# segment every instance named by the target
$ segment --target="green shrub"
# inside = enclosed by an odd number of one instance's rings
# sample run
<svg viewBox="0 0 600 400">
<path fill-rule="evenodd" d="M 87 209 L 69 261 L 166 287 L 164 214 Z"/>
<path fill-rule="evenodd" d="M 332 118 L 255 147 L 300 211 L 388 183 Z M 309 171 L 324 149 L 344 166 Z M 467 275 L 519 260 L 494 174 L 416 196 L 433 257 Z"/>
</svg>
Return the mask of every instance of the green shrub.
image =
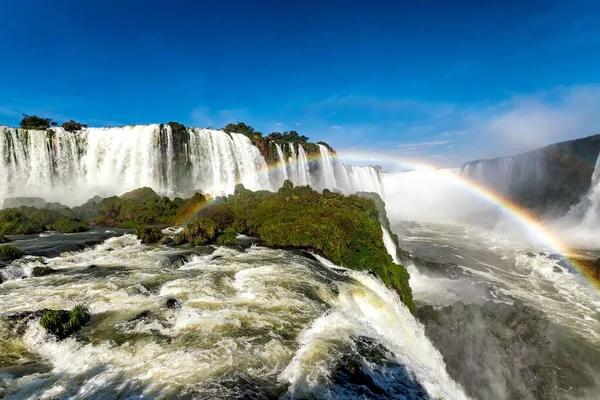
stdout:
<svg viewBox="0 0 600 400">
<path fill-rule="evenodd" d="M 22 257 L 23 255 L 22 251 L 19 249 L 11 245 L 5 245 L 0 245 L 0 259 L 11 261 Z"/>
<path fill-rule="evenodd" d="M 47 118 L 43 118 L 33 115 L 29 115 L 23 114 L 23 117 L 20 123 L 20 127 L 24 129 L 45 130 L 50 128 L 51 124 L 54 126 L 51 119 Z"/>
<path fill-rule="evenodd" d="M 158 227 L 154 226 L 145 226 L 138 227 L 135 231 L 135 233 L 141 241 L 141 243 L 146 244 L 150 244 L 158 242 L 162 237 L 161 231 Z"/>
<path fill-rule="evenodd" d="M 40 233 L 43 232 L 43 225 L 31 219 L 18 210 L 16 209 L 5 209 L 0 211 L 0 234 L 5 235 L 19 235 Z"/>
<path fill-rule="evenodd" d="M 79 304 L 70 311 L 64 310 L 47 310 L 42 316 L 40 320 L 40 325 L 59 339 L 63 339 L 80 330 L 91 318 L 88 307 L 82 304 Z"/>
<path fill-rule="evenodd" d="M 64 122 L 61 126 L 64 130 L 70 132 L 74 132 L 82 129 L 87 127 L 87 125 L 75 121 L 73 120 L 69 120 L 71 121 Z"/>
<path fill-rule="evenodd" d="M 208 217 L 199 217 L 194 219 L 184 226 L 183 233 L 182 231 L 183 236 L 187 242 L 198 246 L 200 245 L 204 245 L 215 239 L 217 231 L 217 223 Z"/>
<path fill-rule="evenodd" d="M 234 228 L 227 228 L 222 234 L 217 237 L 216 243 L 221 246 L 233 246 L 237 244 L 237 234 Z"/>
<path fill-rule="evenodd" d="M 89 224 L 85 221 L 81 221 L 73 218 L 67 217 L 60 217 L 53 225 L 53 229 L 61 233 L 75 233 L 88 231 L 90 229 Z"/>
</svg>

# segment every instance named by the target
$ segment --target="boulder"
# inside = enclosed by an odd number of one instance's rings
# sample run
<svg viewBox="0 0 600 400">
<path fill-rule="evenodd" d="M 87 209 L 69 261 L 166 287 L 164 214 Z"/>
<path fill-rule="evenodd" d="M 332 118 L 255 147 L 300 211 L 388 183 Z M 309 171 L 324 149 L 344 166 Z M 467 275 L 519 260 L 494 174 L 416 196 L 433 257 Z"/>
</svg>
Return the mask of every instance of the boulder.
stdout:
<svg viewBox="0 0 600 400">
<path fill-rule="evenodd" d="M 170 309 L 178 309 L 182 308 L 182 304 L 178 299 L 172 298 L 168 298 L 165 303 L 165 306 Z"/>
<path fill-rule="evenodd" d="M 31 273 L 31 277 L 41 277 L 52 274 L 56 272 L 56 270 L 46 266 L 42 266 L 44 267 L 34 267 Z"/>
</svg>

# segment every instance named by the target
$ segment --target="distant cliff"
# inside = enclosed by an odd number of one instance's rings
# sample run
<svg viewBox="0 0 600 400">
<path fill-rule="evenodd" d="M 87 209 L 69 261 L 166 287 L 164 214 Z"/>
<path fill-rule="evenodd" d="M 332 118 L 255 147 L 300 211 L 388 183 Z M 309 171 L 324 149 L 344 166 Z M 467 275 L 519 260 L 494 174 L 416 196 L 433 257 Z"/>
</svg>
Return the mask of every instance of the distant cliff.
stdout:
<svg viewBox="0 0 600 400">
<path fill-rule="evenodd" d="M 476 160 L 464 164 L 461 169 L 461 175 L 493 189 L 509 199 L 539 215 L 554 216 L 564 215 L 572 205 L 577 204 L 590 188 L 592 177 L 600 151 L 600 134 L 584 138 L 557 143 L 538 149 L 510 157 L 504 157 L 487 160 Z"/>
</svg>

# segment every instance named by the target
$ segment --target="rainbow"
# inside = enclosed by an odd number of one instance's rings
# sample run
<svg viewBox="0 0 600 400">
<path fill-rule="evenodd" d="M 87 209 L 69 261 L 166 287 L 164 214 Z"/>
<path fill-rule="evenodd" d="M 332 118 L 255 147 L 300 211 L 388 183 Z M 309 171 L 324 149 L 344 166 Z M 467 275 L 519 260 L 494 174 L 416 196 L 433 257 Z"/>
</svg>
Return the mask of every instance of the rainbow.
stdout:
<svg viewBox="0 0 600 400">
<path fill-rule="evenodd" d="M 573 253 L 557 234 L 553 232 L 528 211 L 490 189 L 457 174 L 445 172 L 435 165 L 409 159 L 404 159 L 361 152 L 343 151 L 338 155 L 339 159 L 362 163 L 367 162 L 371 165 L 379 165 L 383 163 L 396 166 L 406 170 L 422 170 L 437 173 L 441 177 L 454 183 L 481 199 L 509 215 L 538 240 L 549 248 L 555 253 L 562 255 L 577 272 L 594 286 L 600 290 L 600 283 L 589 276 L 586 268 L 581 264 L 572 258 Z M 280 167 L 280 163 L 274 163 L 266 167 L 265 172 L 270 172 Z M 310 161 L 320 161 L 320 154 L 310 154 L 306 157 Z"/>
<path fill-rule="evenodd" d="M 446 172 L 434 165 L 407 159 L 402 159 L 365 153 L 351 152 L 344 152 L 342 158 L 353 161 L 383 162 L 406 169 L 415 170 L 422 170 L 433 172 L 465 189 L 479 198 L 496 207 L 509 215 L 522 226 L 538 240 L 548 246 L 554 252 L 562 255 L 578 273 L 594 286 L 600 290 L 600 282 L 590 277 L 586 269 L 583 265 L 572 258 L 573 252 L 560 238 L 557 234 L 553 232 L 528 211 L 490 189 L 457 174 Z"/>
</svg>

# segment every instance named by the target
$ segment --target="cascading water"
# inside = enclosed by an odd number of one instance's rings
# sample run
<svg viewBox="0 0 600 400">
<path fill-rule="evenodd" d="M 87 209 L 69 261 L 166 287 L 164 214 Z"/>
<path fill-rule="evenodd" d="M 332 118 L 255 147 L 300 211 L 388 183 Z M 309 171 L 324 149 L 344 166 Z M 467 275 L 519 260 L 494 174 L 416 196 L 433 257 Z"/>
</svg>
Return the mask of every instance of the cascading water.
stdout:
<svg viewBox="0 0 600 400">
<path fill-rule="evenodd" d="M 260 152 L 250 141 L 246 136 L 234 133 L 226 134 L 220 131 L 193 128 L 189 130 L 190 136 L 189 140 L 190 174 L 190 180 L 196 187 L 192 189 L 214 194 L 225 194 L 232 193 L 236 184 L 241 182 L 247 188 L 254 190 L 262 189 L 271 190 L 271 185 L 268 178 L 266 164 Z"/>
<path fill-rule="evenodd" d="M 0 375 L 0 397 L 11 398 L 224 398 L 296 398 L 303 395 L 314 398 L 357 397 L 366 390 L 392 397 L 421 399 L 438 398 L 465 399 L 462 389 L 447 375 L 441 355 L 424 335 L 423 328 L 394 293 L 368 273 L 350 271 L 291 252 L 255 247 L 240 251 L 236 249 L 200 247 L 191 252 L 165 247 L 143 246 L 133 234 L 110 239 L 94 248 L 53 258 L 27 258 L 14 267 L 24 269 L 22 276 L 29 276 L 33 268 L 44 264 L 56 270 L 55 274 L 39 278 L 17 279 L 3 284 L 0 318 L 0 359 L 17 366 Z M 33 319 L 16 328 L 17 321 L 5 318 L 6 314 L 44 308 L 65 309 L 80 301 L 86 302 L 93 318 L 78 337 L 58 341 Z M 177 299 L 181 308 L 169 309 L 164 305 L 169 298 Z M 358 370 L 348 369 L 346 365 L 358 365 Z"/>
<path fill-rule="evenodd" d="M 298 185 L 303 186 L 307 185 L 311 186 L 311 180 L 307 157 L 304 149 L 299 143 L 298 148 L 297 166 L 298 170 Z"/>
<path fill-rule="evenodd" d="M 337 184 L 335 176 L 334 169 L 335 165 L 333 160 L 327 147 L 319 143 L 319 148 L 321 157 L 320 166 L 321 164 L 322 179 L 322 183 L 325 188 L 333 189 L 337 187 Z"/>
<path fill-rule="evenodd" d="M 206 129 L 190 128 L 176 138 L 170 126 L 154 124 L 145 126 L 130 126 L 115 128 L 88 128 L 72 133 L 56 127 L 49 131 L 24 130 L 0 127 L 0 206 L 7 197 L 41 197 L 48 201 L 57 201 L 71 206 L 81 204 L 95 195 L 106 197 L 147 186 L 166 196 L 188 195 L 194 190 L 213 195 L 231 194 L 238 182 L 253 190 L 276 190 L 287 178 L 297 185 L 309 185 L 318 190 L 326 188 L 347 193 L 366 191 L 382 193 L 379 172 L 376 168 L 343 165 L 326 146 L 319 145 L 319 158 L 310 161 L 302 144 L 288 143 L 288 161 L 280 144 L 275 144 L 279 164 L 269 173 L 264 157 L 245 135 Z"/>
<path fill-rule="evenodd" d="M 286 180 L 288 179 L 287 165 L 286 164 L 284 155 L 280 145 L 277 142 L 275 145 L 278 156 L 278 169 L 279 177 L 278 175 L 279 181 L 279 187 Z"/>
</svg>

